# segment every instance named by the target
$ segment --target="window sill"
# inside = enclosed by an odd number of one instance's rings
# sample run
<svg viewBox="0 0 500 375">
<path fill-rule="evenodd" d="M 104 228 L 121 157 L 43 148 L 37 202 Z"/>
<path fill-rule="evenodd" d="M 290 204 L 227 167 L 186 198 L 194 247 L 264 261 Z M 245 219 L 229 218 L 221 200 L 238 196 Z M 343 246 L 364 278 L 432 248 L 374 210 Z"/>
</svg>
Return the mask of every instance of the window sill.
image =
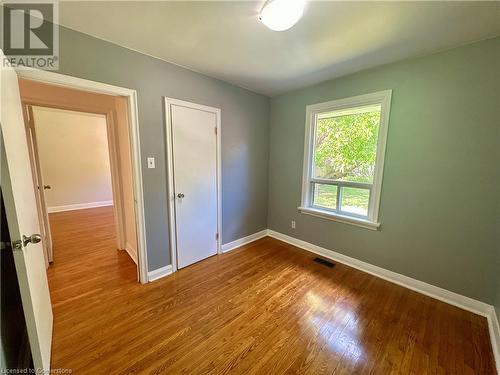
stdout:
<svg viewBox="0 0 500 375">
<path fill-rule="evenodd" d="M 345 223 L 372 230 L 378 230 L 380 226 L 380 223 L 378 223 L 363 219 L 359 218 L 346 216 L 334 213 L 328 211 L 315 208 L 307 207 L 298 207 L 298 209 L 301 213 L 334 221 Z"/>
</svg>

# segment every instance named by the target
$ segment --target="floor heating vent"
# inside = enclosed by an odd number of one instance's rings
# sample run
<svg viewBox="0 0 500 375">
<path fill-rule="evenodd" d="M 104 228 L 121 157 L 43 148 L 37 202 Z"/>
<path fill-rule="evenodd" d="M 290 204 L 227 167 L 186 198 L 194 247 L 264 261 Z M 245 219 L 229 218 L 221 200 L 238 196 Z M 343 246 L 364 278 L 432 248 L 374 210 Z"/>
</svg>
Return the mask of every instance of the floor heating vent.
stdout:
<svg viewBox="0 0 500 375">
<path fill-rule="evenodd" d="M 317 257 L 315 259 L 314 257 L 314 262 L 316 262 L 325 266 L 332 268 L 336 265 L 335 264 L 327 260 Z"/>
</svg>

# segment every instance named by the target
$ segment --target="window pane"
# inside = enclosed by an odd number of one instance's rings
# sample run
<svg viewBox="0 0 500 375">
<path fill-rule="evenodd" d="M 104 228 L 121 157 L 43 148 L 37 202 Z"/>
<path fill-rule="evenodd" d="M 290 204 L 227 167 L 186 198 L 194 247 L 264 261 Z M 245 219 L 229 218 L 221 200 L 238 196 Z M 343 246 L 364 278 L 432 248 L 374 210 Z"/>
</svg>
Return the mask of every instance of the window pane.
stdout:
<svg viewBox="0 0 500 375">
<path fill-rule="evenodd" d="M 347 187 L 341 187 L 341 205 L 340 210 L 345 212 L 352 213 L 359 215 L 368 216 L 368 211 L 369 199 L 370 191 L 366 189 Z"/>
<path fill-rule="evenodd" d="M 314 177 L 319 178 L 355 182 L 373 183 L 381 106 L 373 106 L 343 110 L 319 114 L 316 120 L 314 164 Z"/>
<path fill-rule="evenodd" d="M 335 210 L 337 201 L 337 186 L 333 185 L 321 184 L 314 184 L 314 194 L 313 205 L 326 208 Z"/>
</svg>

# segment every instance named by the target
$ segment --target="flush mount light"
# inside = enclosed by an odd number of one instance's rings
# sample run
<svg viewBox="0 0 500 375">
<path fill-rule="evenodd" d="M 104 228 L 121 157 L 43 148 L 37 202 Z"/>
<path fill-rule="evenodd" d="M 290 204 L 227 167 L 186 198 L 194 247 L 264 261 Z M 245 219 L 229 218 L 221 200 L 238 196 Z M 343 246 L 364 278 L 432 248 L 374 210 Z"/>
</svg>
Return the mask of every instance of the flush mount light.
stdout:
<svg viewBox="0 0 500 375">
<path fill-rule="evenodd" d="M 260 13 L 259 18 L 263 24 L 272 30 L 277 31 L 283 31 L 288 29 L 295 25 L 299 20 L 302 17 L 305 5 L 305 0 L 268 0 L 264 5 Z"/>
</svg>

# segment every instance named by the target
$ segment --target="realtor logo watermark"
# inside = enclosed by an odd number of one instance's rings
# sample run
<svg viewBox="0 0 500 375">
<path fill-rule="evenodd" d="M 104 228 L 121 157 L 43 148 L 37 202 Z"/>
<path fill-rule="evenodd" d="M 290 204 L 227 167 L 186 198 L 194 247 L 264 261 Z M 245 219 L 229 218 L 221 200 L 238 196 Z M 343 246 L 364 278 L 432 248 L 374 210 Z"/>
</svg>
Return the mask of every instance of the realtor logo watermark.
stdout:
<svg viewBox="0 0 500 375">
<path fill-rule="evenodd" d="M 2 47 L 5 57 L 4 65 L 9 65 L 19 68 L 51 70 L 57 70 L 59 66 L 59 55 L 58 4 L 57 0 L 40 0 L 22 1 L 3 1 L 1 7 L 2 35 Z"/>
</svg>

